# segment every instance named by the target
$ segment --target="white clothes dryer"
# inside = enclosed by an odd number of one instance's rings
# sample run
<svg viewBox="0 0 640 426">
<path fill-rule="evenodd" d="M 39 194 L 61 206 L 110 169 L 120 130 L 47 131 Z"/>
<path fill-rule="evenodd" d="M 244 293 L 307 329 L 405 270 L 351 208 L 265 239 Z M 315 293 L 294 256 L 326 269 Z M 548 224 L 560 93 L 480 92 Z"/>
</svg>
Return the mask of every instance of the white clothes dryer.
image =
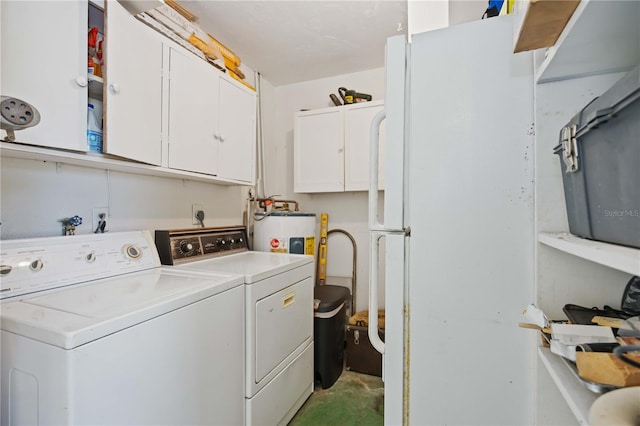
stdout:
<svg viewBox="0 0 640 426">
<path fill-rule="evenodd" d="M 315 268 L 313 256 L 249 251 L 247 246 L 246 229 L 241 227 L 156 231 L 156 242 L 162 263 L 174 266 L 181 271 L 188 271 L 239 274 L 245 278 L 245 387 L 246 411 L 245 418 L 248 425 L 266 425 L 287 424 L 313 391 L 314 385 L 313 358 L 313 292 Z"/>
</svg>

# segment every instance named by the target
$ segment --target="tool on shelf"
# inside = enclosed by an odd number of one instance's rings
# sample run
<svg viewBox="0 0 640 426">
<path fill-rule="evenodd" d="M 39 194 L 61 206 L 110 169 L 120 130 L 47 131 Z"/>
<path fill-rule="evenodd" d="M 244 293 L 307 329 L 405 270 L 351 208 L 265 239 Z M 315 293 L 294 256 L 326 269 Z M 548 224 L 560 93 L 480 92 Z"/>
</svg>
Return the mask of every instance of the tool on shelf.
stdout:
<svg viewBox="0 0 640 426">
<path fill-rule="evenodd" d="M 338 93 L 341 98 L 343 103 L 345 104 L 347 103 L 345 97 L 345 96 L 347 89 L 343 87 L 339 87 L 338 89 Z"/>
<path fill-rule="evenodd" d="M 372 95 L 364 93 L 357 92 L 356 90 L 348 89 L 344 87 L 339 87 L 338 92 L 342 100 L 341 104 L 339 100 L 334 94 L 330 94 L 330 97 L 335 105 L 338 106 L 342 105 L 342 102 L 345 105 L 363 102 L 367 102 L 372 100 Z"/>
</svg>

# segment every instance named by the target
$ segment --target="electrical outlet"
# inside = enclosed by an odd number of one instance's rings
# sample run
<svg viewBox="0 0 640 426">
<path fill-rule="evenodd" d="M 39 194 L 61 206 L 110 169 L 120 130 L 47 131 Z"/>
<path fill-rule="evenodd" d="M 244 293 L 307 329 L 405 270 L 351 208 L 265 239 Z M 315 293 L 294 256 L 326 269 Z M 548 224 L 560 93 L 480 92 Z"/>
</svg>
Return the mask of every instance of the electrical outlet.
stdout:
<svg viewBox="0 0 640 426">
<path fill-rule="evenodd" d="M 199 211 L 203 211 L 204 213 L 204 209 L 202 204 L 192 204 L 192 224 L 195 225 L 199 225 L 201 224 L 197 217 L 196 218 L 196 213 Z"/>
<path fill-rule="evenodd" d="M 97 228 L 101 225 L 101 220 L 107 221 L 107 225 L 108 223 L 109 215 L 109 211 L 108 207 L 94 207 L 92 213 L 92 228 L 93 232 L 98 232 L 98 233 L 106 231 L 106 226 L 101 230 Z"/>
</svg>

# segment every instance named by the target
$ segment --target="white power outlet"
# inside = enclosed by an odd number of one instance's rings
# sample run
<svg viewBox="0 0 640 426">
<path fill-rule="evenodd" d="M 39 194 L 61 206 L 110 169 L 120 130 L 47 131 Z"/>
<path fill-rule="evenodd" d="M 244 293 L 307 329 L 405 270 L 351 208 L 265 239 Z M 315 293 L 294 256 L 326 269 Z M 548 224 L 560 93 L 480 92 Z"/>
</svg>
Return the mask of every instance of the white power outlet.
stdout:
<svg viewBox="0 0 640 426">
<path fill-rule="evenodd" d="M 201 224 L 199 220 L 197 219 L 196 214 L 199 211 L 203 211 L 204 213 L 204 209 L 202 204 L 192 204 L 192 224 L 195 225 L 199 225 Z"/>
<path fill-rule="evenodd" d="M 108 226 L 109 215 L 109 211 L 108 207 L 94 207 L 92 213 L 92 228 L 93 232 L 102 232 L 98 228 L 101 224 L 101 220 L 105 220 Z M 102 230 L 103 233 L 107 230 L 105 226 Z"/>
</svg>

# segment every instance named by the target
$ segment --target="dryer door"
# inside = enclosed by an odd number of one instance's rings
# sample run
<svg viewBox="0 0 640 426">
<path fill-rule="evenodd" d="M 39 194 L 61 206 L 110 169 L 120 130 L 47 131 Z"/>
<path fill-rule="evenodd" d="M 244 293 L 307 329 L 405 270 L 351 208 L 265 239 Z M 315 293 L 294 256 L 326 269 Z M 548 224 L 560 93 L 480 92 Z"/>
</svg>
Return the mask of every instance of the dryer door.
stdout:
<svg viewBox="0 0 640 426">
<path fill-rule="evenodd" d="M 313 286 L 311 278 L 307 278 L 256 302 L 255 309 L 255 346 L 256 350 L 255 359 L 256 366 L 254 379 L 257 384 L 278 365 L 304 343 L 311 340 L 313 332 Z"/>
</svg>

